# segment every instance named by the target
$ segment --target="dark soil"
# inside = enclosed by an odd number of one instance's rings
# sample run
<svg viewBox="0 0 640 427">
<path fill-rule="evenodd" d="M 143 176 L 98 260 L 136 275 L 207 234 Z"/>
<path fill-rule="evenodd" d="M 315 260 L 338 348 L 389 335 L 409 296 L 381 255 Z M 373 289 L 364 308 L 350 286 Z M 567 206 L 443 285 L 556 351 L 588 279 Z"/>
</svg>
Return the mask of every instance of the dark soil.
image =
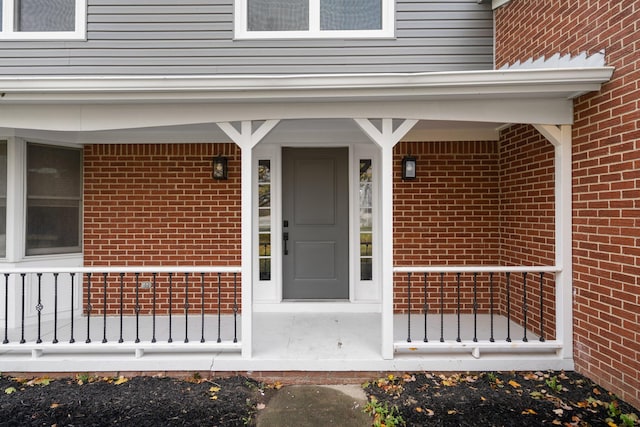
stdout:
<svg viewBox="0 0 640 427">
<path fill-rule="evenodd" d="M 160 377 L 110 378 L 80 376 L 74 379 L 63 379 L 51 380 L 40 378 L 31 381 L 0 377 L 0 426 L 194 426 L 242 426 L 249 423 L 259 401 L 264 398 L 264 393 L 257 382 L 247 378 L 239 377 L 211 380 L 192 378 L 188 380 Z"/>
<path fill-rule="evenodd" d="M 638 411 L 582 376 L 575 373 L 551 372 L 454 374 L 407 374 L 400 377 L 390 376 L 367 384 L 365 389 L 371 399 L 377 400 L 376 406 L 385 414 L 399 415 L 407 426 L 537 426 L 545 425 L 578 426 L 610 426 L 639 425 L 637 419 Z"/>
<path fill-rule="evenodd" d="M 212 379 L 191 378 L 184 380 L 162 377 L 108 378 L 80 375 L 75 378 L 50 380 L 46 378 L 27 379 L 0 377 L 0 426 L 104 426 L 111 425 L 134 426 L 240 426 L 254 423 L 256 415 L 280 385 L 265 385 L 244 377 Z M 387 422 L 387 426 L 397 425 L 418 426 L 531 426 L 550 425 L 575 426 L 624 425 L 626 415 L 639 412 L 583 377 L 574 373 L 540 372 L 532 373 L 430 374 L 420 373 L 374 379 L 364 386 L 370 400 L 369 409 L 376 408 L 382 415 L 391 414 L 397 424 Z"/>
</svg>

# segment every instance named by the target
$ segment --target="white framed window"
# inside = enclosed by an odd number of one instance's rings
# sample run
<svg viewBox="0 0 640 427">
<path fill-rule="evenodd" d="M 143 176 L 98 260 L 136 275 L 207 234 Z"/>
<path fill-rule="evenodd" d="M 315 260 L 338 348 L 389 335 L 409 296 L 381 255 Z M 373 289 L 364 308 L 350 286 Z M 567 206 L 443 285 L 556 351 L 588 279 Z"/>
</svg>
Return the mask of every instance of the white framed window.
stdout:
<svg viewBox="0 0 640 427">
<path fill-rule="evenodd" d="M 9 40 L 82 40 L 86 38 L 86 0 L 0 0 L 0 39 Z"/>
<path fill-rule="evenodd" d="M 81 252 L 82 196 L 82 149 L 27 143 L 26 230 L 26 255 L 60 254 Z"/>
<path fill-rule="evenodd" d="M 389 38 L 394 37 L 394 24 L 395 2 L 391 0 L 236 0 L 235 5 L 235 35 L 236 39 L 251 38 Z"/>
</svg>

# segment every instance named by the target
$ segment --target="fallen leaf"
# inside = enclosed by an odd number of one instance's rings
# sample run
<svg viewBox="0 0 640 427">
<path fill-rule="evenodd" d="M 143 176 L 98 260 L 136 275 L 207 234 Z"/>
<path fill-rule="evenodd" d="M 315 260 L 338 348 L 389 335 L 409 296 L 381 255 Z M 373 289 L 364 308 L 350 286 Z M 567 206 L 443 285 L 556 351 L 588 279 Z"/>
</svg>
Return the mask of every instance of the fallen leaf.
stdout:
<svg viewBox="0 0 640 427">
<path fill-rule="evenodd" d="M 129 380 L 123 376 L 121 376 L 112 384 L 116 385 L 120 385 L 127 382 Z"/>
<path fill-rule="evenodd" d="M 532 409 L 527 409 L 524 411 L 522 411 L 522 414 L 525 415 L 534 415 L 538 413 Z"/>
<path fill-rule="evenodd" d="M 486 401 L 486 398 L 482 396 L 479 398 L 483 401 Z"/>
<path fill-rule="evenodd" d="M 430 409 L 426 409 L 426 414 L 429 416 L 434 416 L 434 411 Z"/>
<path fill-rule="evenodd" d="M 423 412 L 423 409 L 420 407 L 416 407 L 415 410 L 416 412 L 421 413 Z"/>
<path fill-rule="evenodd" d="M 54 409 L 59 407 L 61 405 L 58 403 L 52 403 L 50 406 L 51 409 Z"/>
<path fill-rule="evenodd" d="M 280 390 L 283 386 L 283 384 L 279 381 L 277 381 L 273 384 L 273 388 L 277 390 Z"/>
<path fill-rule="evenodd" d="M 50 384 L 51 380 L 52 379 L 45 377 L 41 377 L 43 378 L 35 378 L 26 383 L 28 384 L 27 385 L 33 386 L 34 385 L 40 385 L 47 386 Z"/>
<path fill-rule="evenodd" d="M 556 419 L 552 421 L 552 424 L 557 425 L 562 425 L 562 422 L 560 420 Z"/>
<path fill-rule="evenodd" d="M 450 415 L 456 414 L 458 412 L 455 410 L 449 410 L 446 412 Z"/>
<path fill-rule="evenodd" d="M 4 392 L 9 395 L 10 394 L 15 393 L 17 391 L 15 387 L 10 387 L 6 388 Z"/>
<path fill-rule="evenodd" d="M 211 395 L 211 400 L 218 400 L 218 396 L 217 395 L 213 395 L 212 397 Z"/>
<path fill-rule="evenodd" d="M 256 405 L 256 409 L 258 410 L 262 410 L 266 408 L 266 405 L 263 403 L 259 403 Z"/>
<path fill-rule="evenodd" d="M 598 388 L 594 388 L 593 391 L 594 394 L 599 395 L 601 394 L 600 390 Z"/>
<path fill-rule="evenodd" d="M 610 427 L 618 427 L 617 424 L 612 421 L 608 421 L 607 424 Z"/>
<path fill-rule="evenodd" d="M 514 388 L 518 388 L 522 386 L 514 380 L 511 380 L 507 383 L 510 385 Z"/>
<path fill-rule="evenodd" d="M 553 411 L 556 415 L 561 416 L 563 415 L 564 411 L 563 409 L 557 408 L 559 409 L 554 409 Z"/>
<path fill-rule="evenodd" d="M 210 388 L 209 391 L 215 393 L 219 392 L 221 389 L 221 388 L 217 386 L 214 386 Z"/>
</svg>

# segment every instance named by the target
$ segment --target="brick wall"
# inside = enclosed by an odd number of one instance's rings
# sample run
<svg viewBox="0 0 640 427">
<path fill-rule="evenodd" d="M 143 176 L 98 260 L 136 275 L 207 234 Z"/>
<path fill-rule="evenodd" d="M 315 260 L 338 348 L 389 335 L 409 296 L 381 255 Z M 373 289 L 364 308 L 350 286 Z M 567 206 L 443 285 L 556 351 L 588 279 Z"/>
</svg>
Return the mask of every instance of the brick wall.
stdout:
<svg viewBox="0 0 640 427">
<path fill-rule="evenodd" d="M 550 266 L 555 265 L 555 180 L 554 146 L 530 125 L 516 125 L 501 134 L 500 145 L 500 256 L 503 265 L 535 265 Z M 521 324 L 524 320 L 523 303 L 526 292 L 527 300 L 527 326 L 537 334 L 541 334 L 541 323 L 545 325 L 544 337 L 551 340 L 556 332 L 550 328 L 555 324 L 555 281 L 553 275 L 547 274 L 542 277 L 542 303 L 540 299 L 540 278 L 538 274 L 528 274 L 526 278 L 519 274 L 511 274 L 510 291 L 512 312 L 510 316 Z M 502 279 L 500 296 L 501 312 L 506 312 L 506 282 Z M 541 305 L 543 309 L 542 316 L 540 311 Z"/>
<path fill-rule="evenodd" d="M 399 143 L 394 150 L 394 221 L 395 266 L 461 265 L 499 265 L 499 167 L 497 142 L 426 142 L 422 143 Z M 457 277 L 448 274 L 444 279 L 444 311 L 450 313 L 457 311 Z M 395 275 L 395 310 L 404 313 L 408 307 L 407 275 Z M 461 278 L 461 309 L 468 313 L 473 312 L 473 277 L 466 275 Z M 409 154 L 417 158 L 417 179 L 412 181 L 401 181 L 401 165 L 402 157 Z M 440 277 L 428 278 L 428 300 L 431 312 L 441 312 L 439 283 Z M 481 278 L 478 284 L 478 299 L 481 311 L 489 311 L 489 287 L 487 278 Z M 416 289 L 411 303 L 414 313 L 424 306 L 423 277 L 414 277 Z"/>
<path fill-rule="evenodd" d="M 616 67 L 613 77 L 598 93 L 586 95 L 576 100 L 573 131 L 573 169 L 574 333 L 576 369 L 640 408 L 640 264 L 640 239 L 640 130 L 640 86 L 640 30 L 640 6 L 637 1 L 581 0 L 513 0 L 496 11 L 496 66 L 543 55 L 605 51 L 607 64 Z"/>
<path fill-rule="evenodd" d="M 233 144 L 140 144 L 114 145 L 87 145 L 84 150 L 84 259 L 87 266 L 239 266 L 241 261 L 240 246 L 240 152 Z M 198 313 L 201 307 L 201 277 L 191 277 L 188 284 L 183 275 L 173 277 L 174 295 L 173 310 L 182 311 L 187 291 L 191 309 Z M 229 156 L 229 181 L 216 181 L 211 178 L 211 159 L 218 155 Z M 157 302 L 160 315 L 168 311 L 168 276 L 157 277 Z M 108 277 L 108 312 L 119 312 L 119 277 Z M 205 279 L 206 310 L 215 310 L 217 303 L 217 277 L 208 275 Z M 125 280 L 125 312 L 133 314 L 135 306 L 135 276 L 126 275 Z M 224 310 L 228 312 L 233 309 L 233 276 L 224 276 L 222 283 L 222 301 Z M 103 277 L 95 277 L 92 304 L 99 313 L 103 306 Z M 152 291 L 142 289 L 138 296 L 142 314 L 150 314 L 152 307 Z M 138 279 L 140 283 L 154 279 L 149 275 L 141 275 Z"/>
</svg>

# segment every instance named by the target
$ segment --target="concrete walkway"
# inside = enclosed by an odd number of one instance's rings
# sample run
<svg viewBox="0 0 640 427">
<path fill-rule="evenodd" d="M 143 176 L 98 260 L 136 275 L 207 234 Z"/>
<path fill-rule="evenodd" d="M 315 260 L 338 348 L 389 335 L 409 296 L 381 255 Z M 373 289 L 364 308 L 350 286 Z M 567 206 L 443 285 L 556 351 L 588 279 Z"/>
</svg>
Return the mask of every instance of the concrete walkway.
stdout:
<svg viewBox="0 0 640 427">
<path fill-rule="evenodd" d="M 367 427 L 372 425 L 372 418 L 363 412 L 367 399 L 366 395 L 359 385 L 319 386 L 305 386 L 287 386 L 278 391 L 268 403 L 266 408 L 257 413 L 257 427 L 309 427 L 333 425 L 348 427 Z"/>
</svg>

